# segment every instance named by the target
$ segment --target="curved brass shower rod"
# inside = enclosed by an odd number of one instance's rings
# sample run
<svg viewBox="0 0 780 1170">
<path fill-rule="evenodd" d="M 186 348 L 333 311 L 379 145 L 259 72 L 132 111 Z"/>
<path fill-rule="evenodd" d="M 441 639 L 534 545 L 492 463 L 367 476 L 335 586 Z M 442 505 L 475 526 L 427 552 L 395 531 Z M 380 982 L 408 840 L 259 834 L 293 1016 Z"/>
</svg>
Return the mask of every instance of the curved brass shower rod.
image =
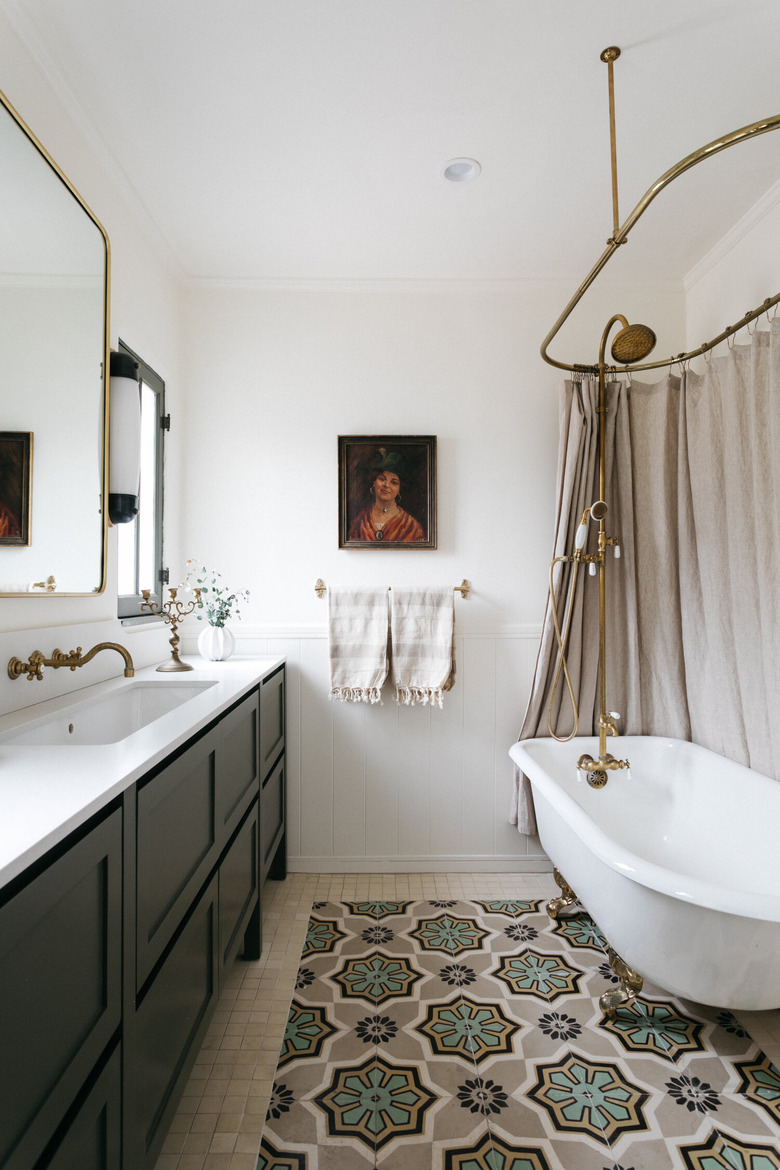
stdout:
<svg viewBox="0 0 780 1170">
<path fill-rule="evenodd" d="M 541 356 L 548 363 L 560 369 L 579 372 L 598 373 L 597 365 L 563 363 L 553 358 L 547 352 L 549 346 L 584 294 L 619 247 L 627 241 L 628 235 L 647 208 L 660 192 L 683 173 L 704 160 L 730 147 L 764 133 L 780 128 L 780 114 L 744 127 L 711 142 L 684 158 L 664 173 L 647 191 L 623 224 L 613 234 L 605 251 L 574 295 L 542 343 Z M 673 356 L 667 359 L 652 362 L 620 365 L 622 369 L 633 371 L 659 368 L 687 361 L 706 352 L 780 302 L 780 293 L 765 300 L 761 306 L 749 312 L 735 324 L 728 327 L 716 337 L 696 349 Z M 614 142 L 613 138 L 613 195 L 614 191 Z"/>
</svg>

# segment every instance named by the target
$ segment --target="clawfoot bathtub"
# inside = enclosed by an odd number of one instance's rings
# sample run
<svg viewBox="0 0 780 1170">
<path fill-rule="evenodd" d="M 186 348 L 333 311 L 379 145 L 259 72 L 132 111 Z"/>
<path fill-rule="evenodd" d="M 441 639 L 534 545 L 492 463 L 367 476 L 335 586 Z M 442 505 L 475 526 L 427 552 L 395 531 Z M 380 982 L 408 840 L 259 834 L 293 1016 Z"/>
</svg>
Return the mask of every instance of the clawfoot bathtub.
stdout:
<svg viewBox="0 0 780 1170">
<path fill-rule="evenodd" d="M 780 783 L 691 743 L 659 737 L 627 736 L 619 740 L 620 755 L 631 760 L 631 780 L 622 772 L 611 773 L 606 788 L 593 789 L 575 767 L 581 753 L 598 754 L 596 738 L 575 738 L 564 744 L 547 738 L 514 744 L 509 754 L 531 781 L 541 844 L 563 879 L 561 897 L 551 903 L 554 915 L 578 897 L 599 926 L 628 972 L 626 1000 L 641 986 L 641 976 L 669 992 L 708 1005 L 741 1010 L 780 1008 Z"/>
</svg>

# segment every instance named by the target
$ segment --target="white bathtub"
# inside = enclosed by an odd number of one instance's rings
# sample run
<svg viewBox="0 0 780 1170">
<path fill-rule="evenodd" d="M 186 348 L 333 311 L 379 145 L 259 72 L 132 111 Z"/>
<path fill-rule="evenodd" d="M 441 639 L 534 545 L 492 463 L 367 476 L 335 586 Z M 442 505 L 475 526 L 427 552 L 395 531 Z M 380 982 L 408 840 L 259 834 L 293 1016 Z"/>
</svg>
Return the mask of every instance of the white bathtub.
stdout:
<svg viewBox="0 0 780 1170">
<path fill-rule="evenodd" d="M 780 1007 L 780 783 L 686 741 L 628 735 L 608 742 L 614 756 L 630 760 L 632 776 L 612 771 L 604 789 L 593 789 L 575 768 L 582 752 L 598 757 L 597 738 L 576 738 L 564 744 L 545 737 L 513 745 L 509 754 L 532 783 L 541 845 L 627 965 L 664 990 L 707 1005 L 754 1011 Z"/>
</svg>

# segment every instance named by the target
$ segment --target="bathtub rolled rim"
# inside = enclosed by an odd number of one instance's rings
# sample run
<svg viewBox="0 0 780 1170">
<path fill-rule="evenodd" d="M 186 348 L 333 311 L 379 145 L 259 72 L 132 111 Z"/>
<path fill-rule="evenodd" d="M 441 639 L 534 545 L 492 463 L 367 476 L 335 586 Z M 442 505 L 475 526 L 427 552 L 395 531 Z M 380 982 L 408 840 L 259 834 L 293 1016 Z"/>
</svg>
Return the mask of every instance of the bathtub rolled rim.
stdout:
<svg viewBox="0 0 780 1170">
<path fill-rule="evenodd" d="M 545 770 L 528 749 L 538 744 L 549 750 L 551 742 L 549 736 L 514 743 L 508 751 L 512 760 L 528 776 L 535 793 L 542 797 L 575 833 L 596 858 L 627 879 L 680 901 L 718 912 L 758 921 L 780 922 L 780 893 L 733 888 L 666 868 L 642 857 L 613 839 Z M 723 759 L 709 750 L 671 737 L 651 736 L 627 736 L 620 739 L 628 755 L 632 744 L 651 741 L 665 743 L 672 747 L 682 746 Z M 572 751 L 572 768 L 583 750 L 598 750 L 598 739 L 591 737 L 580 737 L 559 746 Z M 777 781 L 753 771 L 753 777 L 774 785 Z M 602 793 L 608 796 L 608 788 Z"/>
</svg>

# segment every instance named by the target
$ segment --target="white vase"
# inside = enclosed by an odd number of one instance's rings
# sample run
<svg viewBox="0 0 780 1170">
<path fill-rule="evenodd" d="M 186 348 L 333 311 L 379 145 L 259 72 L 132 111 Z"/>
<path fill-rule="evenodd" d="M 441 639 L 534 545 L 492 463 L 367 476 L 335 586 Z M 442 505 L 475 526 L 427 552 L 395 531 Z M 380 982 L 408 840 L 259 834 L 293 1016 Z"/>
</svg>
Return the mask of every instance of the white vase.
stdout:
<svg viewBox="0 0 780 1170">
<path fill-rule="evenodd" d="M 235 640 L 230 630 L 225 627 L 219 627 L 208 625 L 198 635 L 198 650 L 201 656 L 210 661 L 222 661 L 228 659 L 234 651 L 235 645 Z"/>
</svg>

